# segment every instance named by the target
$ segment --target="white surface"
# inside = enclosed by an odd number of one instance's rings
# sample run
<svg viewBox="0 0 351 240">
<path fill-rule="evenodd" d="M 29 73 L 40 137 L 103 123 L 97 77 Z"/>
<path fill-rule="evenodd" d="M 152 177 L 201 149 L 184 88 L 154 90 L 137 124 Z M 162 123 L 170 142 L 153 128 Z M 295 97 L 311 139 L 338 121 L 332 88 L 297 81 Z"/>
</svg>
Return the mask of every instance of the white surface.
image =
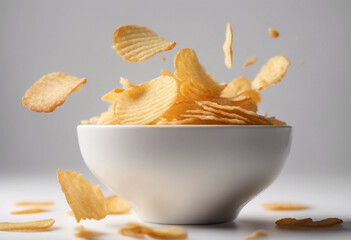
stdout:
<svg viewBox="0 0 351 240">
<path fill-rule="evenodd" d="M 241 239 L 258 229 L 265 229 L 269 234 L 268 239 L 286 240 L 295 239 L 327 239 L 351 239 L 351 231 L 350 176 L 327 176 L 323 179 L 312 176 L 296 176 L 292 178 L 286 177 L 280 178 L 268 189 L 252 201 L 244 208 L 235 222 L 226 224 L 194 226 L 184 226 L 188 231 L 189 239 L 214 240 L 230 240 Z M 52 230 L 47 232 L 0 232 L 0 239 L 19 239 L 23 240 L 58 239 L 74 239 L 74 228 L 79 225 L 102 232 L 104 235 L 96 239 L 128 239 L 117 234 L 118 228 L 128 221 L 139 221 L 135 215 L 131 214 L 110 216 L 98 222 L 94 221 L 83 221 L 78 225 L 73 218 L 64 212 L 69 208 L 56 180 L 55 172 L 49 177 L 43 177 L 39 175 L 16 177 L 0 176 L 0 221 L 21 221 L 50 218 L 54 218 L 56 222 Z M 285 217 L 293 217 L 300 218 L 311 217 L 315 219 L 320 219 L 330 217 L 338 217 L 344 219 L 343 228 L 320 230 L 279 230 L 274 227 L 274 221 Z M 12 202 L 20 200 L 55 200 L 56 204 L 50 212 L 31 215 L 10 215 L 9 212 L 20 208 L 14 206 Z M 308 204 L 311 209 L 304 211 L 282 212 L 269 212 L 262 209 L 258 204 L 264 201 L 275 201 L 278 200 L 293 200 Z M 111 193 L 104 188 L 104 193 L 107 195 Z"/>
<path fill-rule="evenodd" d="M 272 183 L 281 171 L 289 153 L 291 142 L 291 126 L 187 126 L 78 126 L 78 136 L 81 153 L 87 165 L 97 178 L 117 194 L 132 204 L 138 216 L 146 222 L 166 224 L 209 224 L 229 222 L 235 218 L 242 205 L 252 198 Z"/>
</svg>

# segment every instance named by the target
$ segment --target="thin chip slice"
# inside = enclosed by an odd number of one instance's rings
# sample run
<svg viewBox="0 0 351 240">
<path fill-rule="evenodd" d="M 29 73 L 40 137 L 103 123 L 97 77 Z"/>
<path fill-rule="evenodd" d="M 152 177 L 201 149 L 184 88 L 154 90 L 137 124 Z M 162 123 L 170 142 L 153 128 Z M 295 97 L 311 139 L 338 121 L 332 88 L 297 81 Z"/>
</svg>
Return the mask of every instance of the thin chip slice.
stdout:
<svg viewBox="0 0 351 240">
<path fill-rule="evenodd" d="M 113 196 L 105 198 L 108 210 L 108 214 L 123 214 L 129 212 L 131 208 L 131 205 L 130 205 L 123 199 L 117 196 Z"/>
<path fill-rule="evenodd" d="M 261 230 L 257 230 L 250 235 L 244 238 L 244 240 L 250 240 L 261 237 L 265 237 L 269 235 L 268 234 L 265 230 L 259 229 Z"/>
<path fill-rule="evenodd" d="M 0 231 L 39 231 L 47 229 L 51 227 L 55 223 L 54 219 L 47 219 L 45 220 L 34 221 L 28 222 L 15 222 L 17 223 L 9 222 L 0 222 Z"/>
<path fill-rule="evenodd" d="M 19 206 L 53 206 L 55 203 L 52 201 L 17 201 L 19 202 L 15 202 L 14 205 Z"/>
<path fill-rule="evenodd" d="M 81 124 L 86 125 L 96 125 L 100 118 L 100 115 L 96 116 L 95 116 L 91 118 L 88 120 L 83 120 L 82 119 Z"/>
<path fill-rule="evenodd" d="M 75 236 L 79 238 L 92 239 L 101 235 L 102 235 L 101 233 L 91 230 L 89 230 L 83 227 L 83 226 L 79 226 L 75 228 L 76 231 Z"/>
<path fill-rule="evenodd" d="M 27 209 L 15 211 L 12 211 L 11 214 L 31 214 L 44 212 L 48 211 L 47 209 L 37 208 L 31 208 Z"/>
<path fill-rule="evenodd" d="M 243 68 L 245 68 L 254 64 L 255 62 L 256 64 L 257 58 L 258 60 L 257 56 L 253 56 L 251 57 L 243 64 Z"/>
<path fill-rule="evenodd" d="M 68 96 L 82 87 L 86 82 L 86 78 L 81 78 L 75 77 L 65 73 L 59 72 L 53 72 L 42 77 L 30 87 L 22 98 L 22 105 L 33 111 L 40 112 L 52 112 L 59 106 L 63 104 Z"/>
<path fill-rule="evenodd" d="M 64 173 L 62 170 L 58 169 L 57 173 L 59 182 L 64 193 L 67 201 L 71 208 L 73 212 L 77 222 L 78 222 L 82 219 L 94 219 L 99 220 L 105 218 L 108 212 L 105 200 L 103 195 L 98 185 L 94 186 L 80 174 L 68 170 Z"/>
<path fill-rule="evenodd" d="M 121 93 L 118 100 L 115 104 L 114 111 L 117 118 L 118 124 L 131 125 L 137 125 L 148 124 L 160 117 L 175 103 L 177 96 L 177 84 L 174 78 L 167 76 L 161 76 L 150 81 L 128 89 Z"/>
<path fill-rule="evenodd" d="M 120 82 L 122 85 L 123 89 L 127 89 L 135 86 L 134 84 L 130 83 L 131 82 L 127 79 L 123 77 L 120 77 Z"/>
<path fill-rule="evenodd" d="M 168 51 L 174 48 L 176 44 L 175 42 L 171 42 L 161 37 L 151 30 L 143 26 L 139 25 L 125 25 L 120 27 L 114 32 L 113 37 L 113 47 L 117 52 L 125 61 L 132 62 L 142 62 L 153 56 L 158 53 L 165 51 Z"/>
<path fill-rule="evenodd" d="M 145 226 L 140 224 L 134 223 L 126 223 L 125 226 L 119 229 L 119 233 L 124 236 L 127 236 L 137 238 L 143 238 L 146 236 L 148 236 L 152 238 L 161 239 L 186 239 L 187 237 L 187 232 L 182 228 L 173 226 L 161 228 L 153 228 Z"/>
<path fill-rule="evenodd" d="M 228 67 L 226 68 L 231 68 L 232 66 L 233 61 L 232 60 L 232 50 L 233 34 L 231 24 L 228 22 L 226 25 L 226 38 L 222 48 L 224 48 L 223 49 L 225 56 L 225 65 Z"/>
<path fill-rule="evenodd" d="M 246 77 L 242 76 L 240 76 L 235 79 L 224 88 L 220 95 L 220 97 L 224 97 L 229 98 L 235 97 L 237 95 L 241 92 L 246 90 L 250 90 L 251 88 L 251 80 Z"/>
<path fill-rule="evenodd" d="M 286 57 L 282 56 L 276 56 L 272 58 L 264 65 L 263 66 L 260 71 L 256 76 L 253 82 L 252 83 L 252 88 L 257 91 L 261 91 L 272 85 L 276 84 L 281 81 L 284 77 L 290 64 L 289 60 Z"/>
<path fill-rule="evenodd" d="M 278 31 L 272 28 L 268 28 L 268 31 L 273 39 L 274 39 L 278 38 L 280 34 L 279 33 Z"/>
<path fill-rule="evenodd" d="M 103 96 L 102 96 L 101 100 L 106 102 L 113 103 L 117 100 L 118 94 L 124 91 L 124 89 L 119 89 L 117 88 L 107 93 Z"/>
<path fill-rule="evenodd" d="M 329 218 L 318 221 L 314 221 L 310 218 L 302 219 L 289 218 L 285 218 L 283 219 L 277 220 L 275 223 L 278 228 L 326 228 L 342 224 L 343 220 L 342 219 L 334 218 Z"/>
<path fill-rule="evenodd" d="M 300 203 L 288 202 L 269 202 L 265 203 L 261 203 L 261 205 L 264 209 L 273 211 L 277 211 L 294 210 L 304 210 L 308 208 L 306 205 Z"/>
</svg>

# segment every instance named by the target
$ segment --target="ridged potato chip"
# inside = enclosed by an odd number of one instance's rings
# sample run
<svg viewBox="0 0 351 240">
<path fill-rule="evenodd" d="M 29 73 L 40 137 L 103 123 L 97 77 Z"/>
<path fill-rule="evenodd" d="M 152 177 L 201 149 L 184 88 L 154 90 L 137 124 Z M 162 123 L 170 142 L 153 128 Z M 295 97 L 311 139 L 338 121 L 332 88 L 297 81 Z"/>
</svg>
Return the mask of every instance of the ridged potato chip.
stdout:
<svg viewBox="0 0 351 240">
<path fill-rule="evenodd" d="M 269 235 L 268 234 L 265 230 L 260 230 L 262 229 L 258 230 L 257 230 L 250 235 L 244 238 L 244 240 L 250 240 L 261 237 L 265 237 Z"/>
<path fill-rule="evenodd" d="M 137 125 L 148 124 L 160 117 L 175 103 L 177 96 L 177 84 L 174 78 L 167 76 L 161 76 L 150 81 L 131 88 L 127 89 L 122 93 L 120 95 L 114 106 L 114 110 L 118 124 L 131 125 Z"/>
<path fill-rule="evenodd" d="M 130 211 L 131 207 L 125 200 L 117 196 L 113 196 L 105 198 L 107 206 L 108 212 L 108 214 L 121 214 L 126 213 Z"/>
<path fill-rule="evenodd" d="M 120 82 L 122 85 L 123 89 L 127 89 L 135 86 L 134 84 L 130 83 L 131 82 L 127 79 L 123 77 L 120 77 Z"/>
<path fill-rule="evenodd" d="M 53 206 L 55 203 L 52 201 L 17 201 L 19 202 L 15 202 L 14 205 L 19 206 Z"/>
<path fill-rule="evenodd" d="M 267 203 L 261 203 L 261 205 L 264 209 L 274 211 L 278 211 L 295 210 L 304 210 L 308 208 L 306 205 L 298 203 L 290 202 L 271 202 Z"/>
<path fill-rule="evenodd" d="M 268 31 L 273 39 L 274 39 L 278 38 L 280 34 L 279 33 L 278 31 L 272 28 L 268 28 Z"/>
<path fill-rule="evenodd" d="M 41 231 L 50 228 L 55 223 L 54 219 L 48 219 L 44 220 L 35 221 L 27 222 L 15 222 L 17 223 L 9 222 L 0 222 L 0 231 Z"/>
<path fill-rule="evenodd" d="M 231 68 L 232 66 L 233 61 L 232 60 L 232 50 L 233 34 L 231 24 L 228 22 L 226 26 L 226 38 L 222 48 L 224 48 L 223 49 L 225 56 L 225 65 L 228 67 L 226 68 Z"/>
<path fill-rule="evenodd" d="M 88 120 L 83 120 L 82 119 L 81 124 L 86 125 L 96 125 L 100 118 L 100 115 L 96 116 L 95 116 L 91 118 Z"/>
<path fill-rule="evenodd" d="M 256 64 L 257 58 L 258 60 L 257 56 L 252 56 L 254 57 L 250 57 L 243 65 L 243 68 L 245 68 L 254 64 L 255 62 Z"/>
<path fill-rule="evenodd" d="M 220 97 L 232 98 L 233 97 L 237 96 L 240 92 L 251 89 L 251 80 L 246 77 L 242 76 L 239 76 L 226 86 L 222 91 L 220 95 Z"/>
<path fill-rule="evenodd" d="M 165 51 L 168 51 L 174 48 L 176 44 L 175 42 L 171 42 L 161 37 L 151 30 L 143 26 L 137 25 L 125 25 L 120 27 L 114 32 L 113 37 L 113 48 L 117 51 L 118 55 L 122 57 L 125 61 L 132 62 L 142 62 L 153 56 L 158 53 Z"/>
<path fill-rule="evenodd" d="M 89 230 L 83 227 L 83 226 L 79 226 L 75 228 L 76 231 L 75 236 L 79 238 L 92 239 L 101 235 L 102 235 L 101 233 L 91 230 Z"/>
<path fill-rule="evenodd" d="M 278 220 L 275 223 L 278 228 L 296 228 L 326 228 L 342 224 L 343 220 L 342 219 L 334 218 L 329 218 L 318 221 L 314 221 L 310 218 L 302 219 L 289 218 L 286 218 Z"/>
<path fill-rule="evenodd" d="M 119 89 L 117 88 L 105 94 L 101 99 L 101 100 L 106 102 L 113 103 L 117 100 L 118 94 L 124 91 L 124 89 Z"/>
<path fill-rule="evenodd" d="M 250 89 L 251 90 L 247 90 L 243 91 L 237 95 L 238 97 L 242 96 L 243 97 L 249 97 L 257 103 L 257 104 L 261 102 L 262 100 L 260 94 L 256 90 Z"/>
<path fill-rule="evenodd" d="M 30 87 L 22 98 L 22 105 L 33 111 L 40 112 L 52 112 L 59 106 L 63 104 L 68 96 L 72 93 L 79 90 L 86 82 L 86 78 L 81 78 L 75 77 L 65 73 L 59 72 L 53 72 L 42 77 Z"/>
<path fill-rule="evenodd" d="M 105 218 L 108 212 L 106 204 L 105 199 L 100 189 L 99 185 L 94 186 L 80 174 L 68 170 L 64 172 L 58 168 L 57 174 L 59 183 L 60 183 L 62 191 L 64 192 L 66 199 L 73 212 L 77 222 L 80 222 L 81 219 L 94 219 L 99 220 Z"/>
<path fill-rule="evenodd" d="M 114 108 L 113 105 L 111 105 L 108 110 L 108 111 L 101 114 L 96 124 L 99 125 L 115 125 L 117 124 L 117 120 L 114 112 Z"/>
<path fill-rule="evenodd" d="M 47 209 L 37 208 L 28 208 L 30 209 L 25 209 L 16 211 L 12 211 L 11 214 L 31 214 L 44 212 L 48 211 Z"/>
<path fill-rule="evenodd" d="M 290 65 L 289 61 L 286 57 L 282 56 L 276 56 L 272 58 L 264 65 L 263 66 L 260 71 L 256 76 L 253 82 L 252 83 L 252 88 L 257 91 L 261 91 L 272 85 L 276 84 L 282 80 L 286 74 L 287 70 Z"/>
<path fill-rule="evenodd" d="M 183 116 L 189 118 L 194 118 L 203 120 L 207 120 L 217 122 L 223 124 L 238 125 L 242 125 L 246 123 L 242 120 L 225 117 L 220 116 L 217 114 L 209 111 L 203 110 L 188 110 L 187 113 L 182 115 Z"/>
</svg>

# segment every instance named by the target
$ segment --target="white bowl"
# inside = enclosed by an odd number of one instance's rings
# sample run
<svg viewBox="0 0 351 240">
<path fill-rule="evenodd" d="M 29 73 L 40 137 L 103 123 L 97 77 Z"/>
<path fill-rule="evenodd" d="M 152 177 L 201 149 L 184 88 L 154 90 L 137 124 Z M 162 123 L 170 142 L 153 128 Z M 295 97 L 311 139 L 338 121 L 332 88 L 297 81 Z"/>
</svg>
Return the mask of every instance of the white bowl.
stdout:
<svg viewBox="0 0 351 240">
<path fill-rule="evenodd" d="M 149 126 L 89 126 L 79 125 L 78 130 L 78 136 L 80 149 L 86 164 L 95 176 L 115 193 L 129 202 L 139 217 L 146 222 L 166 224 L 213 224 L 233 221 L 243 206 L 251 199 L 273 182 L 281 170 L 290 151 L 292 127 L 288 126 L 221 126 L 217 125 Z"/>
</svg>

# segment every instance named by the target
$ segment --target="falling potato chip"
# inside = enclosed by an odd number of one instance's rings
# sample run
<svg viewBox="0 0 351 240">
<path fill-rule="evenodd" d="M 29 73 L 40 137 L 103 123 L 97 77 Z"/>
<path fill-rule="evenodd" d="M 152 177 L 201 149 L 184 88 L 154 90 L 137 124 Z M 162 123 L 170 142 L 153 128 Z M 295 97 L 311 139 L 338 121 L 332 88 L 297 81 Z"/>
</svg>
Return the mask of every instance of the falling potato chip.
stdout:
<svg viewBox="0 0 351 240">
<path fill-rule="evenodd" d="M 268 234 L 265 230 L 260 230 L 262 229 L 258 230 L 254 232 L 250 235 L 244 238 L 244 240 L 250 240 L 261 237 L 265 237 L 269 235 Z"/>
<path fill-rule="evenodd" d="M 14 205 L 19 206 L 53 206 L 54 204 L 54 202 L 52 201 L 17 201 L 19 202 L 15 202 Z"/>
<path fill-rule="evenodd" d="M 264 209 L 273 211 L 296 210 L 303 210 L 308 208 L 306 205 L 298 203 L 290 202 L 270 202 L 268 203 L 261 203 L 261 205 Z"/>
<path fill-rule="evenodd" d="M 47 229 L 51 227 L 55 222 L 53 219 L 45 219 L 47 220 L 43 220 L 28 222 L 15 222 L 17 223 L 9 222 L 0 222 L 0 231 L 38 231 Z"/>
<path fill-rule="evenodd" d="M 99 220 L 105 218 L 108 212 L 105 200 L 103 195 L 98 185 L 94 186 L 80 174 L 68 170 L 64 173 L 62 170 L 58 169 L 57 173 L 59 182 L 64 193 L 67 201 L 71 208 L 73 212 L 77 222 L 78 222 L 82 219 L 94 219 Z"/>
<path fill-rule="evenodd" d="M 96 116 L 95 116 L 91 118 L 88 120 L 83 120 L 82 119 L 81 124 L 86 125 L 96 125 L 100 118 L 100 115 Z"/>
<path fill-rule="evenodd" d="M 131 82 L 127 79 L 122 77 L 120 77 L 120 82 L 122 85 L 123 89 L 127 89 L 135 86 L 134 84 L 130 83 Z"/>
<path fill-rule="evenodd" d="M 231 24 L 228 22 L 226 26 L 226 38 L 222 48 L 224 48 L 223 49 L 225 56 L 225 65 L 228 67 L 226 68 L 231 68 L 232 66 L 232 50 L 233 34 Z"/>
<path fill-rule="evenodd" d="M 251 81 L 247 77 L 241 76 L 235 79 L 225 87 L 222 91 L 220 95 L 220 97 L 225 97 L 229 98 L 234 97 L 240 93 L 240 92 L 251 89 Z"/>
<path fill-rule="evenodd" d="M 102 235 L 101 233 L 91 230 L 89 230 L 83 227 L 83 226 L 79 226 L 75 228 L 76 231 L 75 236 L 79 238 L 92 239 L 101 235 Z"/>
<path fill-rule="evenodd" d="M 28 208 L 30 209 L 26 209 L 17 211 L 12 211 L 11 214 L 31 214 L 44 212 L 48 211 L 47 209 L 37 208 Z"/>
<path fill-rule="evenodd" d="M 42 77 L 30 87 L 22 98 L 22 105 L 33 111 L 40 112 L 52 112 L 59 106 L 63 104 L 68 96 L 79 89 L 86 83 L 86 78 L 81 78 L 75 77 L 65 73 L 59 72 L 53 72 Z"/>
<path fill-rule="evenodd" d="M 150 81 L 128 89 L 121 93 L 115 105 L 114 111 L 117 118 L 118 124 L 135 125 L 148 124 L 160 117 L 175 103 L 177 96 L 177 84 L 174 78 L 167 76 L 160 76 Z"/>
<path fill-rule="evenodd" d="M 101 99 L 101 100 L 106 102 L 113 103 L 117 100 L 118 94 L 124 91 L 124 89 L 119 89 L 117 88 L 105 94 Z"/>
<path fill-rule="evenodd" d="M 280 34 L 279 33 L 278 31 L 272 28 L 268 28 L 268 31 L 273 39 L 274 39 L 278 38 Z"/>
<path fill-rule="evenodd" d="M 174 48 L 176 44 L 175 42 L 171 42 L 159 36 L 151 30 L 143 26 L 137 25 L 125 25 L 120 27 L 114 32 L 113 37 L 113 47 L 117 52 L 125 61 L 132 62 L 142 62 L 158 53 L 165 51 L 168 51 Z"/>
<path fill-rule="evenodd" d="M 117 196 L 113 196 L 105 198 L 108 210 L 108 214 L 121 214 L 126 213 L 130 211 L 131 207 L 125 200 Z"/>
<path fill-rule="evenodd" d="M 261 69 L 252 83 L 252 88 L 257 91 L 261 91 L 272 85 L 276 84 L 281 81 L 284 77 L 290 64 L 289 60 L 286 57 L 282 56 L 276 56 L 272 58 L 261 68 Z"/>
<path fill-rule="evenodd" d="M 143 225 L 135 223 L 126 223 L 125 226 L 119 229 L 119 233 L 124 236 L 127 236 L 137 238 L 143 238 L 146 236 L 148 236 L 152 238 L 161 239 L 183 239 L 187 238 L 187 232 L 182 228 L 173 226 L 161 228 L 153 228 L 147 227 Z"/>
<path fill-rule="evenodd" d="M 256 64 L 257 58 L 258 60 L 257 56 L 252 56 L 254 57 L 250 57 L 243 65 L 243 68 L 245 68 L 254 64 L 255 62 Z"/>
<path fill-rule="evenodd" d="M 314 221 L 310 218 L 302 219 L 289 218 L 286 218 L 278 220 L 274 223 L 276 224 L 278 228 L 324 228 L 331 227 L 337 225 L 343 224 L 343 220 L 336 218 L 329 218 L 318 221 Z"/>
</svg>

